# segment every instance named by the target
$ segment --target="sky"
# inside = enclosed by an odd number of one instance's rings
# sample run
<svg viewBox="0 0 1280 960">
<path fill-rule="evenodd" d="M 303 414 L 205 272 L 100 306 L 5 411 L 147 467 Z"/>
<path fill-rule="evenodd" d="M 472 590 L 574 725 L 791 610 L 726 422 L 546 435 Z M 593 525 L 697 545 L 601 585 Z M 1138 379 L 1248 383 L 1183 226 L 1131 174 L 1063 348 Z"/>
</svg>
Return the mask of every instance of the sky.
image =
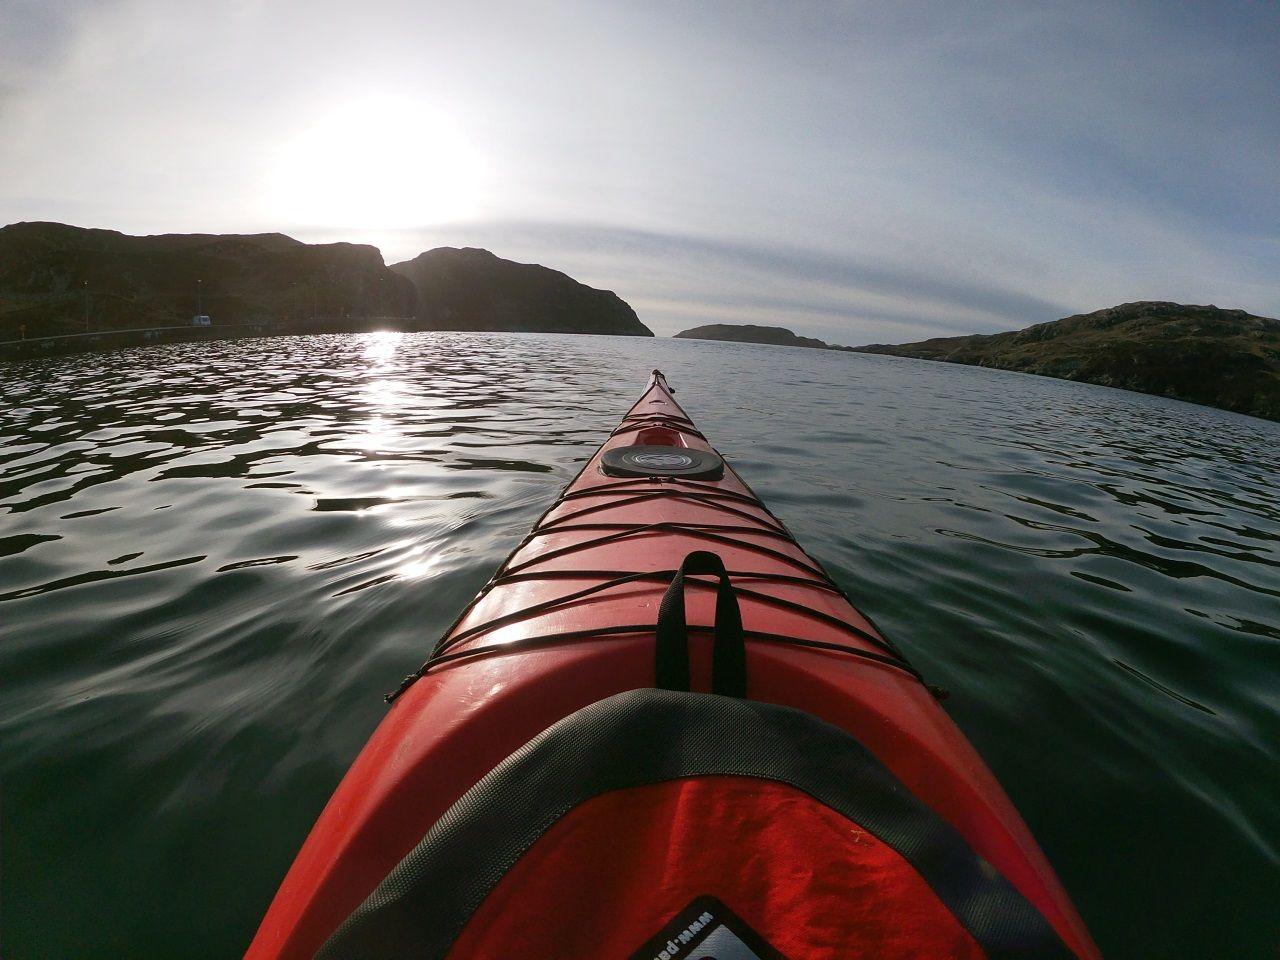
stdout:
<svg viewBox="0 0 1280 960">
<path fill-rule="evenodd" d="M 1280 317 L 1280 11 L 1274 1 L 1153 3 L 756 2 L 752 0 L 529 0 L 507 3 L 449 0 L 0 0 L 0 222 L 52 220 L 134 233 L 279 231 L 309 242 L 372 242 L 392 264 L 435 246 L 483 246 L 506 258 L 546 264 L 621 295 L 659 335 L 708 322 L 769 323 L 845 345 L 1004 330 L 1139 299 L 1210 303 Z"/>
</svg>

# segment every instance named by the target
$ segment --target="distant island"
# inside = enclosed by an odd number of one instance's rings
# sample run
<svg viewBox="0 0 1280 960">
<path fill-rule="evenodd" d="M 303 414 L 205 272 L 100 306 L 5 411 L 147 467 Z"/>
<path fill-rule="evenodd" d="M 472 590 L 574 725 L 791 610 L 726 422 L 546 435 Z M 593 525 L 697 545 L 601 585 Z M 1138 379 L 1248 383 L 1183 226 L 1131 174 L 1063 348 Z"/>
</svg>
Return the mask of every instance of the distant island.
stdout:
<svg viewBox="0 0 1280 960">
<path fill-rule="evenodd" d="M 594 289 L 546 267 L 504 260 L 485 250 L 441 248 L 389 268 L 376 247 L 352 243 L 307 244 L 279 233 L 237 235 L 193 234 L 130 236 L 114 231 L 35 221 L 0 227 L 0 341 L 87 333 L 96 336 L 122 330 L 210 325 L 202 334 L 215 337 L 246 325 L 258 332 L 371 329 L 478 330 L 588 333 L 652 336 L 633 310 L 613 292 Z"/>
<path fill-rule="evenodd" d="M 800 336 L 786 328 L 773 326 L 763 326 L 748 324 L 722 324 L 698 326 L 675 334 L 675 338 L 696 339 L 827 349 L 832 348 L 822 340 Z"/>
<path fill-rule="evenodd" d="M 938 338 L 897 345 L 876 344 L 852 348 L 863 352 L 1000 368 L 1105 385 L 1195 402 L 1280 421 L 1280 321 L 1232 309 L 1146 301 L 1125 304 L 1005 333 Z"/>
</svg>

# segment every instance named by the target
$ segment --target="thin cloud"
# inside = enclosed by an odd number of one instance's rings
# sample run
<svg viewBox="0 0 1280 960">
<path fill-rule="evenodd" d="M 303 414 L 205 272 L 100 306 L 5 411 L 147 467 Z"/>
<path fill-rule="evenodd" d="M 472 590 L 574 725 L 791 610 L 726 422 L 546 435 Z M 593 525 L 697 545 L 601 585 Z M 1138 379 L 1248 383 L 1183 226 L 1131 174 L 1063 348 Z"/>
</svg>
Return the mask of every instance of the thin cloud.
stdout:
<svg viewBox="0 0 1280 960">
<path fill-rule="evenodd" d="M 767 318 L 784 325 L 804 322 L 805 328 L 844 339 L 873 334 L 877 327 L 944 330 L 957 332 L 1002 329 L 1059 317 L 1073 311 L 1066 305 L 1027 295 L 1014 288 L 947 278 L 897 265 L 859 262 L 838 255 L 781 244 L 762 244 L 600 225 L 502 222 L 453 226 L 442 231 L 408 232 L 392 239 L 396 247 L 423 248 L 442 244 L 487 246 L 506 257 L 537 260 L 539 251 L 556 251 L 559 266 L 572 263 L 574 275 L 593 284 L 607 286 L 634 302 L 664 305 L 658 328 L 707 322 L 706 317 L 757 321 Z"/>
</svg>

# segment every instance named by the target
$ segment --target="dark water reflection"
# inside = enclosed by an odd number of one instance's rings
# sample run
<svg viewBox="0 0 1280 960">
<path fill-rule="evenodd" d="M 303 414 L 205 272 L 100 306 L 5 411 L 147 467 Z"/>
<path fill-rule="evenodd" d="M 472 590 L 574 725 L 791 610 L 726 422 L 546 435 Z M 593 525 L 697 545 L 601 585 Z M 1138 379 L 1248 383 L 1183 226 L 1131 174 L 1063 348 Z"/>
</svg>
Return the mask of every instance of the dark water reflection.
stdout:
<svg viewBox="0 0 1280 960">
<path fill-rule="evenodd" d="M 380 698 L 412 666 L 618 419 L 652 366 L 663 366 L 710 437 L 929 677 L 954 691 L 948 706 L 1004 781 L 1111 957 L 1274 956 L 1280 888 L 1280 467 L 1280 425 L 1158 399 L 1010 374 L 877 357 L 690 342 L 483 335 L 363 335 L 173 345 L 0 368 L 0 762 L 3 774 L 3 940 L 8 957 L 102 956 L 227 957 L 242 949 L 284 869 L 341 774 L 384 711 Z"/>
</svg>

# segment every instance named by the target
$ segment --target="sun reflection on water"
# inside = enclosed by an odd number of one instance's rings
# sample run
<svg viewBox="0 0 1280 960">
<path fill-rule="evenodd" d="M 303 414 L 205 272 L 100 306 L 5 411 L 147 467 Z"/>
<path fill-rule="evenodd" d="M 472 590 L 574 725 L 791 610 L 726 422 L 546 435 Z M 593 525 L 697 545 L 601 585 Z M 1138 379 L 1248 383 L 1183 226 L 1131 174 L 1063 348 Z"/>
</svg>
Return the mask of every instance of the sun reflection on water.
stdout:
<svg viewBox="0 0 1280 960">
<path fill-rule="evenodd" d="M 399 331 L 379 331 L 366 336 L 363 354 L 364 359 L 373 361 L 384 367 L 388 365 L 403 341 L 405 334 Z"/>
<path fill-rule="evenodd" d="M 411 548 L 403 555 L 402 561 L 395 569 L 396 576 L 402 579 L 415 579 L 425 576 L 441 565 L 441 558 L 439 553 L 427 554 L 427 546 L 419 545 Z"/>
<path fill-rule="evenodd" d="M 361 389 L 360 394 L 363 404 L 372 414 L 362 423 L 362 431 L 355 439 L 355 446 L 369 452 L 393 449 L 401 438 L 395 413 L 404 407 L 408 383 L 379 374 L 392 368 L 394 358 L 405 337 L 401 331 L 383 331 L 366 336 L 361 357 L 370 363 L 368 372 L 373 375 Z"/>
</svg>

